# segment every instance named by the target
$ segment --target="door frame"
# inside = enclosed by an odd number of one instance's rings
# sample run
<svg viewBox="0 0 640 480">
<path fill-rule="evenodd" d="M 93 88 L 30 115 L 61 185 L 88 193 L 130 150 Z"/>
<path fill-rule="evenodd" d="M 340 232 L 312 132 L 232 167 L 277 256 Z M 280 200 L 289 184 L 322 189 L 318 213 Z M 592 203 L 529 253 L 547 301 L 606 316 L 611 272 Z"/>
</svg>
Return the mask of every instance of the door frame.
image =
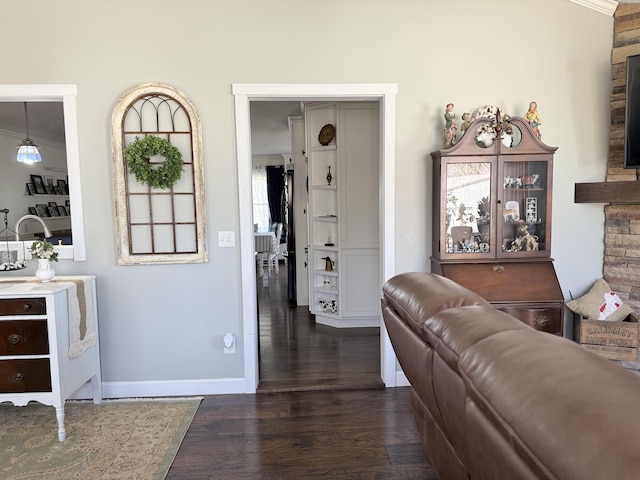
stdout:
<svg viewBox="0 0 640 480">
<path fill-rule="evenodd" d="M 254 253 L 251 171 L 252 164 L 251 145 L 250 101 L 283 101 L 378 101 L 380 106 L 380 198 L 379 205 L 381 252 L 381 284 L 395 275 L 395 156 L 396 106 L 397 84 L 257 84 L 233 83 L 232 88 L 235 105 L 236 144 L 238 185 L 240 258 L 241 262 L 241 288 L 243 335 L 245 393 L 256 393 L 259 378 L 256 271 Z M 380 357 L 381 378 L 387 387 L 396 387 L 396 357 L 380 315 Z"/>
</svg>

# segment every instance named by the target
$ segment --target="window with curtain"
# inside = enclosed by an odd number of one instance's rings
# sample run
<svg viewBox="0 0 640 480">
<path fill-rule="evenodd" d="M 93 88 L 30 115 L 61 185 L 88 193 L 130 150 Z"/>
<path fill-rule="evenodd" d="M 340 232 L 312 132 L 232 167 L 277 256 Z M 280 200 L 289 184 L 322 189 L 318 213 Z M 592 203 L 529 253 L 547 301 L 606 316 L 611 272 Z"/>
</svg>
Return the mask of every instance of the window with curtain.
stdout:
<svg viewBox="0 0 640 480">
<path fill-rule="evenodd" d="M 258 224 L 258 231 L 269 231 L 270 222 L 270 214 L 267 189 L 267 180 L 266 167 L 262 166 L 254 166 L 252 172 L 252 186 L 253 212 L 254 224 Z"/>
</svg>

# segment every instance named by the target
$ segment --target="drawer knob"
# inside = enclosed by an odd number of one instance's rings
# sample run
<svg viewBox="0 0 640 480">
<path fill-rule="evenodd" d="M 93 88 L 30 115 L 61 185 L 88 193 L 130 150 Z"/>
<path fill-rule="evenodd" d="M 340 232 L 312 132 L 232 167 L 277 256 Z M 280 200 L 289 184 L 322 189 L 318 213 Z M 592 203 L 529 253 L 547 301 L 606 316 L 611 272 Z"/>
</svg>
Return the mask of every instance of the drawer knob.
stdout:
<svg viewBox="0 0 640 480">
<path fill-rule="evenodd" d="M 10 344 L 14 345 L 18 344 L 21 340 L 21 336 L 17 334 L 10 334 L 7 338 Z"/>
<path fill-rule="evenodd" d="M 23 310 L 25 310 L 25 311 L 30 309 L 31 307 L 31 305 L 27 303 L 26 303 L 24 304 L 23 305 Z"/>
<path fill-rule="evenodd" d="M 502 265 L 494 265 L 493 267 L 493 271 L 496 272 L 500 272 L 504 271 L 504 266 Z"/>
<path fill-rule="evenodd" d="M 545 315 L 536 315 L 534 321 L 537 326 L 545 326 L 549 321 L 549 317 Z"/>
<path fill-rule="evenodd" d="M 12 379 L 15 383 L 22 382 L 24 379 L 25 375 L 21 373 L 15 373 Z"/>
</svg>

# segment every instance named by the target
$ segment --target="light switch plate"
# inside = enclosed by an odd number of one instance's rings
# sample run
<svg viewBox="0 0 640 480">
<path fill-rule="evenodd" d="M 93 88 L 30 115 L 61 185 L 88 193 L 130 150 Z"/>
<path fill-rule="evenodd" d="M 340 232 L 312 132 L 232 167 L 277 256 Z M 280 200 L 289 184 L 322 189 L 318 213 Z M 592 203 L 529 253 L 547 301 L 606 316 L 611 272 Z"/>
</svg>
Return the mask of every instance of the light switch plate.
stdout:
<svg viewBox="0 0 640 480">
<path fill-rule="evenodd" d="M 235 247 L 235 235 L 233 231 L 218 231 L 218 247 Z"/>
</svg>

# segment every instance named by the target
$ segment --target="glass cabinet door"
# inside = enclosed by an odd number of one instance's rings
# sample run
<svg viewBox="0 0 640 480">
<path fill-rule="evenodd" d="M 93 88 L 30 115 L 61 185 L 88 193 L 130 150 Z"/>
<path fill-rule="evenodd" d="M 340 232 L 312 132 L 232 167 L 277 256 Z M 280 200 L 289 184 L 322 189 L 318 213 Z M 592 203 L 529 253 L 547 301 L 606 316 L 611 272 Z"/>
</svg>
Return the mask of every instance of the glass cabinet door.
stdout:
<svg viewBox="0 0 640 480">
<path fill-rule="evenodd" d="M 501 243 L 499 256 L 503 257 L 516 256 L 548 256 L 550 233 L 550 216 L 549 201 L 550 189 L 549 162 L 544 160 L 534 160 L 530 161 L 505 161 L 502 165 L 502 172 L 499 172 L 500 181 L 499 190 L 499 206 L 498 238 Z"/>
<path fill-rule="evenodd" d="M 444 212 L 444 225 L 440 228 L 444 235 L 444 246 L 443 250 L 445 255 L 484 256 L 491 254 L 495 255 L 492 228 L 492 219 L 495 214 L 492 210 L 492 173 L 495 169 L 493 161 L 481 162 L 447 162 L 445 166 L 445 175 L 443 188 L 445 205 Z"/>
</svg>

